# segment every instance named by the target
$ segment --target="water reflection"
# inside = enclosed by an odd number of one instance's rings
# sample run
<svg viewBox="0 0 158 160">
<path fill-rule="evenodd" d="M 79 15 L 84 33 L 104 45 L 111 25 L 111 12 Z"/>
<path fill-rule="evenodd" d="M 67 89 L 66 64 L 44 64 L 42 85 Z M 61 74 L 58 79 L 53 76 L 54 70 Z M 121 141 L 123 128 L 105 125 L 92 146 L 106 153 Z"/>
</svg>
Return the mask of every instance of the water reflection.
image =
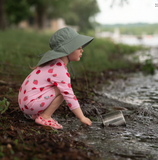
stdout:
<svg viewBox="0 0 158 160">
<path fill-rule="evenodd" d="M 104 85 L 102 88 L 103 93 L 104 92 L 106 96 L 111 97 L 111 96 L 114 98 L 119 99 L 122 101 L 123 101 L 134 104 L 139 104 L 147 102 L 152 103 L 157 102 L 158 100 L 158 84 L 157 80 L 158 76 L 158 72 L 157 70 L 155 76 L 149 75 L 146 76 L 141 73 L 129 74 L 128 77 L 126 81 L 120 80 L 119 80 L 114 83 L 115 82 L 111 82 L 111 84 L 107 89 Z"/>
<path fill-rule="evenodd" d="M 147 46 L 154 47 L 158 46 L 158 36 L 154 35 L 156 36 L 152 36 L 148 35 L 149 36 L 144 36 L 140 39 L 135 36 L 124 36 L 120 37 L 119 41 L 118 42 L 124 43 L 130 45 L 143 45 Z"/>
</svg>

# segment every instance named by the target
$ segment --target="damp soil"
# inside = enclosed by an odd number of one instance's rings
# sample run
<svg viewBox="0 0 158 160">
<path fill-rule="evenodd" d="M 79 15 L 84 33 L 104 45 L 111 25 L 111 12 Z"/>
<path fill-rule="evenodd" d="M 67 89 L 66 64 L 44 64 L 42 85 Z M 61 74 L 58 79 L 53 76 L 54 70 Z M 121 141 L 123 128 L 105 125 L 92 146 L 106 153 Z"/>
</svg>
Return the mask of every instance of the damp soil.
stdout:
<svg viewBox="0 0 158 160">
<path fill-rule="evenodd" d="M 82 141 L 74 139 L 79 136 L 78 131 L 73 129 L 71 129 L 71 122 L 68 130 L 66 127 L 70 121 L 72 121 L 74 116 L 68 109 L 68 108 L 64 102 L 61 107 L 56 111 L 56 119 L 61 123 L 60 119 L 62 119 L 64 128 L 63 130 L 53 130 L 52 128 L 41 126 L 37 124 L 22 113 L 19 108 L 17 100 L 18 92 L 20 86 L 21 85 L 13 82 L 9 82 L 1 81 L 0 90 L 0 99 L 2 102 L 5 97 L 10 104 L 7 110 L 2 114 L 0 114 L 0 159 L 3 160 L 39 160 L 44 159 L 42 160 L 63 159 L 68 160 L 72 159 L 77 160 L 89 160 L 98 159 L 100 156 L 93 146 L 90 146 Z M 86 126 L 78 125 L 78 130 Z"/>
<path fill-rule="evenodd" d="M 47 160 L 51 159 L 98 160 L 151 160 L 158 159 L 158 144 L 158 131 L 157 126 L 158 120 L 156 100 L 147 101 L 148 95 L 141 94 L 140 90 L 130 86 L 136 86 L 139 88 L 138 84 L 142 84 L 142 81 L 148 77 L 141 79 L 130 79 L 134 75 L 128 74 L 130 70 L 120 70 L 114 71 L 106 71 L 98 78 L 94 77 L 93 84 L 90 85 L 87 79 L 81 78 L 72 81 L 72 86 L 78 99 L 84 114 L 92 120 L 93 124 L 89 127 L 83 124 L 74 116 L 65 103 L 62 104 L 53 116 L 57 120 L 63 125 L 64 129 L 62 130 L 53 130 L 48 127 L 44 127 L 37 124 L 32 120 L 27 117 L 20 111 L 17 100 L 18 92 L 21 83 L 6 81 L 0 81 L 0 100 L 3 100 L 4 96 L 10 103 L 9 108 L 4 113 L 0 115 L 0 159 L 5 160 L 35 160 L 42 159 Z M 126 121 L 126 126 L 112 126 L 106 127 L 102 125 L 101 115 L 103 117 L 108 113 L 121 109 Z M 149 77 L 149 82 L 144 83 L 142 90 L 146 87 L 150 89 L 152 87 L 148 84 L 152 82 Z M 150 96 L 156 98 L 156 82 L 155 84 L 155 93 L 151 91 L 155 96 Z"/>
</svg>

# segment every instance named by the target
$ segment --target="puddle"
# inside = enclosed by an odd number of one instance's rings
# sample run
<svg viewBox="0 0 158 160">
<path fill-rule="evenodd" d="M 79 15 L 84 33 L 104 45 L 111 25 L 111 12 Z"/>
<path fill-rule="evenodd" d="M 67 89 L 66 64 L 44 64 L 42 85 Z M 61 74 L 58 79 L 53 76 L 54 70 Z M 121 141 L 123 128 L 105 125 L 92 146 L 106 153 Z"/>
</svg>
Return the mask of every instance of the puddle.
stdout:
<svg viewBox="0 0 158 160">
<path fill-rule="evenodd" d="M 124 107 L 128 109 L 123 111 L 125 118 L 127 122 L 127 126 L 122 131 L 118 140 L 115 133 L 114 139 L 110 139 L 116 142 L 116 145 L 111 147 L 116 149 L 114 154 L 122 158 L 129 159 L 158 159 L 158 126 L 157 128 L 158 120 L 157 114 L 158 106 L 157 102 L 158 100 L 158 72 L 157 70 L 155 76 L 145 76 L 141 73 L 131 74 L 128 75 L 128 79 L 125 81 L 121 80 L 115 81 L 117 82 L 112 82 L 110 86 L 102 86 L 100 91 L 105 97 L 100 102 L 104 103 L 107 108 L 109 106 Z M 116 151 L 119 147 L 120 149 L 117 154 Z M 121 130 L 119 127 L 117 131 Z"/>
</svg>

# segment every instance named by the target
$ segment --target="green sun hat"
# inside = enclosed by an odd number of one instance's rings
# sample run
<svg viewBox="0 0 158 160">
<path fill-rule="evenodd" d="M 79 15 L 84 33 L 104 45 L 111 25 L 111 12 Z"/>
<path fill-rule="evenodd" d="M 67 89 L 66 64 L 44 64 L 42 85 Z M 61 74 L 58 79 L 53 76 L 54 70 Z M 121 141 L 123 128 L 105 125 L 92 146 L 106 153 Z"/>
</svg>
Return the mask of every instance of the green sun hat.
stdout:
<svg viewBox="0 0 158 160">
<path fill-rule="evenodd" d="M 50 46 L 52 50 L 47 51 L 40 60 L 37 65 L 38 66 L 39 66 L 49 61 L 66 56 L 67 56 L 77 49 L 81 47 L 83 48 L 89 44 L 94 38 L 95 37 L 86 36 L 78 34 L 75 30 L 70 27 L 67 27 L 60 29 L 54 33 L 51 37 L 49 41 L 49 46 Z"/>
</svg>

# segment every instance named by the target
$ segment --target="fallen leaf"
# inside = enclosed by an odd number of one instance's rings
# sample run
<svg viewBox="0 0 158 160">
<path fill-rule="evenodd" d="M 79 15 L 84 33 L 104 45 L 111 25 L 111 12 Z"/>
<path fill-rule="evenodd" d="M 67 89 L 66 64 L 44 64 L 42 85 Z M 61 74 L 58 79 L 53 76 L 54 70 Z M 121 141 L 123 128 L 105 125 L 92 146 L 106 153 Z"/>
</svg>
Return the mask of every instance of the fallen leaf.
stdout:
<svg viewBox="0 0 158 160">
<path fill-rule="evenodd" d="M 24 149 L 31 151 L 32 149 L 26 146 L 25 145 Z"/>
<path fill-rule="evenodd" d="M 14 128 L 11 124 L 10 128 L 13 132 L 14 130 Z"/>
<path fill-rule="evenodd" d="M 127 108 L 119 107 L 113 107 L 114 110 L 127 110 Z"/>
<path fill-rule="evenodd" d="M 7 148 L 10 149 L 12 148 L 11 144 L 7 144 Z"/>
</svg>

